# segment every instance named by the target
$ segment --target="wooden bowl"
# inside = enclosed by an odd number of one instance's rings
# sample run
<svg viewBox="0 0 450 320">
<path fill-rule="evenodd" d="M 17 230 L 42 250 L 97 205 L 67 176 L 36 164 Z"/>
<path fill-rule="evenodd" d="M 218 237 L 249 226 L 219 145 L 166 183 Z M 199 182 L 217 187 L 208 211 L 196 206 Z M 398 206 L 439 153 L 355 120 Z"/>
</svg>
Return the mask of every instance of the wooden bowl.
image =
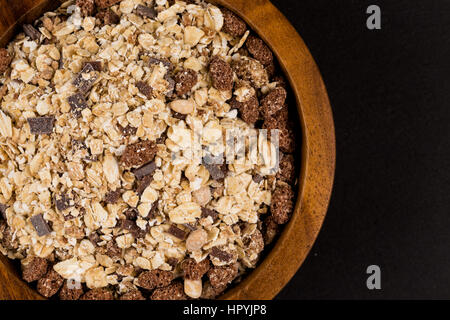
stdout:
<svg viewBox="0 0 450 320">
<path fill-rule="evenodd" d="M 286 226 L 274 247 L 256 269 L 252 271 L 242 282 L 224 294 L 221 299 L 272 299 L 287 283 L 300 267 L 314 243 L 325 217 L 332 189 L 335 169 L 335 139 L 333 118 L 326 90 L 317 66 L 302 39 L 284 16 L 267 0 L 253 0 L 249 3 L 245 0 L 214 0 L 215 3 L 227 7 L 241 16 L 260 37 L 271 47 L 288 79 L 296 99 L 302 135 L 301 166 L 299 181 L 299 189 L 294 213 L 290 221 Z M 0 0 L 0 46 L 5 46 L 21 28 L 22 23 L 31 23 L 45 12 L 59 6 L 59 1 L 51 0 Z M 21 280 L 17 270 L 7 258 L 0 256 L 0 299 L 43 299 L 38 293 Z"/>
</svg>

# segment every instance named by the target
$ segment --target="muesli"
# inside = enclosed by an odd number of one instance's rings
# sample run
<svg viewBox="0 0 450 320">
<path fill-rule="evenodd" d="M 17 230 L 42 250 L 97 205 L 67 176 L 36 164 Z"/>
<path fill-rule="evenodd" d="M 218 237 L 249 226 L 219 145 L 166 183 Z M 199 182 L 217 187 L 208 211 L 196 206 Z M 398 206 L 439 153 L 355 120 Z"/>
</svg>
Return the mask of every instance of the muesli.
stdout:
<svg viewBox="0 0 450 320">
<path fill-rule="evenodd" d="M 57 10 L 48 13 L 31 25 L 24 25 L 23 31 L 7 47 L 0 50 L 0 252 L 12 259 L 20 259 L 24 281 L 35 284 L 42 296 L 71 300 L 113 299 L 140 300 L 215 298 L 257 264 L 264 247 L 273 241 L 281 225 L 287 223 L 293 211 L 296 170 L 294 158 L 295 140 L 287 104 L 287 86 L 276 67 L 272 51 L 235 13 L 202 1 L 132 0 L 79 0 L 64 2 Z M 279 136 L 279 155 L 274 145 L 258 133 L 255 142 L 262 156 L 253 161 L 215 162 L 209 158 L 225 158 L 226 132 L 237 130 L 243 136 L 250 136 L 259 129 L 265 129 L 272 136 Z M 250 140 L 235 147 L 244 152 L 244 161 L 252 157 Z M 196 137 L 201 156 L 191 150 Z M 275 170 L 267 164 L 279 163 Z"/>
</svg>

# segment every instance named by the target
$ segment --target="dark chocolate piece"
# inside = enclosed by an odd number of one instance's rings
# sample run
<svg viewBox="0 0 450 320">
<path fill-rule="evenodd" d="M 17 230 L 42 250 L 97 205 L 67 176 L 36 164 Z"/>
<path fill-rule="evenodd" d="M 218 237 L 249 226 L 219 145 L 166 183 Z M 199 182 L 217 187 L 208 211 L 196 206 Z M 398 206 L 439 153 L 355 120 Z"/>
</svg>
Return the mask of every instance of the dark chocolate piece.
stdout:
<svg viewBox="0 0 450 320">
<path fill-rule="evenodd" d="M 156 163 L 153 161 L 137 169 L 132 170 L 133 173 L 136 177 L 139 180 L 146 176 L 151 175 L 156 169 Z"/>
<path fill-rule="evenodd" d="M 159 65 L 161 62 L 168 70 L 172 70 L 173 68 L 173 66 L 171 62 L 165 59 L 160 59 L 152 57 L 152 58 L 149 59 L 149 64 L 152 65 Z"/>
<path fill-rule="evenodd" d="M 0 203 L 0 213 L 1 217 L 5 220 L 7 219 L 6 214 L 6 209 L 9 208 L 5 205 Z"/>
<path fill-rule="evenodd" d="M 141 5 L 138 5 L 136 9 L 136 13 L 141 16 L 143 17 L 147 17 L 152 19 L 156 17 L 157 15 L 157 13 L 155 9 L 153 8 Z"/>
<path fill-rule="evenodd" d="M 136 222 L 131 220 L 125 220 L 123 219 L 119 221 L 119 225 L 122 229 L 130 231 L 131 234 L 136 238 L 141 238 L 145 237 L 146 233 L 147 232 L 143 230 L 138 226 L 137 226 Z"/>
<path fill-rule="evenodd" d="M 259 174 L 255 174 L 252 178 L 255 183 L 260 183 L 263 179 L 264 178 L 260 175 Z"/>
<path fill-rule="evenodd" d="M 143 81 L 138 81 L 136 84 L 137 89 L 138 87 L 139 92 L 145 96 L 149 99 L 153 98 L 152 97 L 152 94 L 153 90 L 151 86 L 147 83 Z"/>
<path fill-rule="evenodd" d="M 119 129 L 122 133 L 122 135 L 127 136 L 131 136 L 136 134 L 137 130 L 138 129 L 129 125 L 125 126 L 127 127 L 122 127 L 119 123 L 118 126 Z"/>
<path fill-rule="evenodd" d="M 210 255 L 224 262 L 228 262 L 232 260 L 233 256 L 233 255 L 225 251 L 221 250 L 217 247 L 213 247 L 210 253 Z"/>
<path fill-rule="evenodd" d="M 138 213 L 136 209 L 134 208 L 128 208 L 123 214 L 125 215 L 128 220 L 133 220 L 133 221 L 137 219 Z"/>
<path fill-rule="evenodd" d="M 146 140 L 144 141 L 140 141 L 133 144 L 127 145 L 124 152 L 121 157 L 120 162 L 124 167 L 128 168 L 141 166 L 153 160 L 156 154 L 157 150 L 156 144 L 151 141 Z"/>
<path fill-rule="evenodd" d="M 54 115 L 49 117 L 44 117 L 28 118 L 27 120 L 29 124 L 31 133 L 40 135 L 41 134 L 51 134 L 53 131 L 54 123 L 55 119 Z"/>
<path fill-rule="evenodd" d="M 84 63 L 83 68 L 85 68 L 88 64 L 92 66 L 93 70 L 98 71 L 102 71 L 102 62 L 100 61 L 89 61 Z"/>
<path fill-rule="evenodd" d="M 23 30 L 25 34 L 31 38 L 33 40 L 39 40 L 41 36 L 41 33 L 35 28 L 30 24 L 24 24 L 23 26 Z"/>
<path fill-rule="evenodd" d="M 83 68 L 81 71 L 73 81 L 73 85 L 77 87 L 78 91 L 84 95 L 90 90 L 97 79 L 97 75 L 92 64 L 87 63 Z"/>
<path fill-rule="evenodd" d="M 208 217 L 208 216 L 212 217 L 213 220 L 217 219 L 219 213 L 215 210 L 210 209 L 202 207 L 201 210 L 201 217 L 204 218 Z"/>
<path fill-rule="evenodd" d="M 81 117 L 81 111 L 89 107 L 88 106 L 86 100 L 82 94 L 78 93 L 77 93 L 69 97 L 68 98 L 68 102 L 71 108 L 72 113 L 77 117 Z"/>
<path fill-rule="evenodd" d="M 71 205 L 71 201 L 73 200 L 64 194 L 63 193 L 60 197 L 60 199 L 56 199 L 55 201 L 56 207 L 58 210 L 59 211 L 63 211 L 68 208 L 73 206 L 74 205 Z"/>
<path fill-rule="evenodd" d="M 168 231 L 168 233 L 172 235 L 181 240 L 184 240 L 186 238 L 187 234 L 186 232 L 179 228 L 174 225 L 171 225 Z"/>
<path fill-rule="evenodd" d="M 31 217 L 30 220 L 37 233 L 40 237 L 48 234 L 52 232 L 52 230 L 48 223 L 44 219 L 42 214 L 38 214 Z"/>
</svg>

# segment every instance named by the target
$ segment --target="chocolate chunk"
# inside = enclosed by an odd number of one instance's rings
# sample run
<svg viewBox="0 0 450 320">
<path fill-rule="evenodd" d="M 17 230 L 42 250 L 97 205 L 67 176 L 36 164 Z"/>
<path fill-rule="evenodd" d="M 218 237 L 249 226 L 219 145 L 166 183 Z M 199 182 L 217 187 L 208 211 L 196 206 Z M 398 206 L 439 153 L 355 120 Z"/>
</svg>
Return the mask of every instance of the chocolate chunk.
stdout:
<svg viewBox="0 0 450 320">
<path fill-rule="evenodd" d="M 146 176 L 153 174 L 153 173 L 156 169 L 156 163 L 153 161 L 137 169 L 132 170 L 132 171 L 136 178 L 140 180 L 141 179 Z"/>
<path fill-rule="evenodd" d="M 146 99 L 150 99 L 152 98 L 152 94 L 153 90 L 151 86 L 147 83 L 143 81 L 138 81 L 136 84 L 136 86 L 141 94 L 142 94 L 148 98 Z"/>
<path fill-rule="evenodd" d="M 5 221 L 7 219 L 6 214 L 6 209 L 9 208 L 5 205 L 0 203 L 0 213 L 1 219 L 2 217 Z"/>
<path fill-rule="evenodd" d="M 217 219 L 219 213 L 215 210 L 210 209 L 202 207 L 201 210 L 201 218 L 203 218 L 212 217 L 213 221 Z"/>
<path fill-rule="evenodd" d="M 120 297 L 120 300 L 146 300 L 140 291 L 136 289 L 137 290 L 132 290 L 126 293 Z"/>
<path fill-rule="evenodd" d="M 84 292 L 80 283 L 77 287 L 77 284 L 72 281 L 70 284 L 68 280 L 65 280 L 63 286 L 61 289 L 59 294 L 59 298 L 62 300 L 77 300 L 82 296 Z"/>
<path fill-rule="evenodd" d="M 156 269 L 149 271 L 145 271 L 140 274 L 137 280 L 137 285 L 143 288 L 148 290 L 152 290 L 156 288 L 164 287 L 170 284 L 173 279 L 173 274 L 171 271 L 167 271 Z"/>
<path fill-rule="evenodd" d="M 84 109 L 88 108 L 87 102 L 83 95 L 79 93 L 77 93 L 73 95 L 68 97 L 68 102 L 71 108 L 72 113 L 78 118 L 81 117 L 81 113 Z"/>
<path fill-rule="evenodd" d="M 151 296 L 151 300 L 187 300 L 188 298 L 184 292 L 184 288 L 182 283 L 178 281 L 174 281 L 176 282 L 173 282 L 169 285 L 165 287 L 155 289 L 152 294 Z"/>
<path fill-rule="evenodd" d="M 7 50 L 4 48 L 0 48 L 0 74 L 3 74 L 8 68 L 9 67 L 12 60 L 12 58 L 9 54 Z"/>
<path fill-rule="evenodd" d="M 225 61 L 218 57 L 214 57 L 210 62 L 209 71 L 211 75 L 213 87 L 220 91 L 228 91 L 232 89 L 233 85 L 233 71 L 229 64 L 225 62 Z"/>
<path fill-rule="evenodd" d="M 172 111 L 172 117 L 180 120 L 185 120 L 187 116 L 186 114 L 182 114 Z"/>
<path fill-rule="evenodd" d="M 106 244 L 106 255 L 114 259 L 116 258 L 120 258 L 122 255 L 122 249 L 118 247 L 118 246 L 114 240 L 110 241 Z"/>
<path fill-rule="evenodd" d="M 246 46 L 249 52 L 253 57 L 259 61 L 265 66 L 271 65 L 269 64 L 273 62 L 273 56 L 272 52 L 268 46 L 264 43 L 264 41 L 257 37 L 253 35 L 251 35 L 247 38 L 246 45 Z"/>
<path fill-rule="evenodd" d="M 5 220 L 0 220 L 0 243 L 5 249 L 10 250 L 17 249 L 18 246 L 17 239 Z"/>
<path fill-rule="evenodd" d="M 100 21 L 101 25 L 112 25 L 117 24 L 120 22 L 120 18 L 115 12 L 110 9 L 104 9 L 106 10 L 102 10 L 97 13 L 96 18 Z"/>
<path fill-rule="evenodd" d="M 128 208 L 123 214 L 125 215 L 128 220 L 136 221 L 135 220 L 137 219 L 138 215 L 138 211 L 134 208 Z"/>
<path fill-rule="evenodd" d="M 167 260 L 167 262 L 170 266 L 175 267 L 176 267 L 178 263 L 178 259 L 177 259 L 173 257 L 169 257 Z"/>
<path fill-rule="evenodd" d="M 157 14 L 156 10 L 153 8 L 141 5 L 138 5 L 136 9 L 136 13 L 141 16 L 143 17 L 147 17 L 152 19 L 156 18 Z"/>
<path fill-rule="evenodd" d="M 234 265 L 219 267 L 215 267 L 209 270 L 207 274 L 210 280 L 211 285 L 216 288 L 222 288 L 232 282 L 236 277 L 238 273 L 238 268 L 237 264 L 232 264 Z"/>
<path fill-rule="evenodd" d="M 160 59 L 153 57 L 152 56 L 149 60 L 149 64 L 152 65 L 160 65 L 162 63 L 164 67 L 166 67 L 169 71 L 173 70 L 173 64 L 169 61 L 166 59 Z"/>
<path fill-rule="evenodd" d="M 180 96 L 184 95 L 190 92 L 193 87 L 194 87 L 198 80 L 198 77 L 197 72 L 191 69 L 187 69 L 185 70 L 179 71 L 175 77 L 175 81 L 176 85 L 175 86 L 176 94 Z"/>
<path fill-rule="evenodd" d="M 171 225 L 168 231 L 168 233 L 172 235 L 181 240 L 182 240 L 186 239 L 187 235 L 187 233 L 181 229 L 173 225 Z"/>
<path fill-rule="evenodd" d="M 84 95 L 89 92 L 96 80 L 97 80 L 98 76 L 96 73 L 92 64 L 87 63 L 76 77 L 73 82 L 73 85 L 76 86 L 79 92 Z"/>
<path fill-rule="evenodd" d="M 98 243 L 102 241 L 99 234 L 96 232 L 92 232 L 88 237 L 88 238 L 91 242 L 93 244 L 96 246 L 98 245 Z"/>
<path fill-rule="evenodd" d="M 260 175 L 258 174 L 254 174 L 252 178 L 255 183 L 260 183 L 263 179 L 264 178 Z"/>
<path fill-rule="evenodd" d="M 119 190 L 113 190 L 115 191 L 111 191 L 106 194 L 105 197 L 104 201 L 108 204 L 114 204 L 120 199 L 121 195 L 121 191 Z"/>
<path fill-rule="evenodd" d="M 31 217 L 30 220 L 39 237 L 44 236 L 52 232 L 52 230 L 51 228 L 44 218 L 42 214 L 38 214 Z"/>
<path fill-rule="evenodd" d="M 86 66 L 86 65 L 90 65 L 92 68 L 94 70 L 99 72 L 102 71 L 102 62 L 100 61 L 89 61 L 84 63 L 83 68 L 87 67 Z"/>
<path fill-rule="evenodd" d="M 227 171 L 227 167 L 226 163 L 220 164 L 214 164 L 214 158 L 207 156 L 205 156 L 202 161 L 204 166 L 209 172 L 212 178 L 213 179 L 217 181 L 224 179 Z"/>
<path fill-rule="evenodd" d="M 152 207 L 149 212 L 147 217 L 148 219 L 152 219 L 156 218 L 158 211 L 158 207 L 159 201 L 155 201 L 152 205 Z"/>
<path fill-rule="evenodd" d="M 143 165 L 153 160 L 157 151 L 156 143 L 146 140 L 145 141 L 141 141 L 127 146 L 124 152 L 121 157 L 120 161 L 123 166 L 127 168 L 135 167 Z"/>
<path fill-rule="evenodd" d="M 95 10 L 95 4 L 94 0 L 77 0 L 76 3 L 76 5 L 80 8 L 81 14 L 84 17 L 92 16 L 94 14 Z"/>
<path fill-rule="evenodd" d="M 31 282 L 36 281 L 44 277 L 47 272 L 48 267 L 48 263 L 46 259 L 38 257 L 33 257 L 29 262 L 27 265 L 23 266 L 23 270 L 22 277 L 26 282 Z"/>
<path fill-rule="evenodd" d="M 211 250 L 210 255 L 211 256 L 219 259 L 220 261 L 227 262 L 231 261 L 233 257 L 233 255 L 225 251 L 221 250 L 217 247 L 213 247 Z"/>
<path fill-rule="evenodd" d="M 28 24 L 24 24 L 23 26 L 23 30 L 25 34 L 31 38 L 33 40 L 39 40 L 41 36 L 41 33 L 35 28 L 32 25 Z"/>
<path fill-rule="evenodd" d="M 276 87 L 267 94 L 261 101 L 261 106 L 263 110 L 264 114 L 265 117 L 269 117 L 273 115 L 282 109 L 285 105 L 286 97 L 287 97 L 287 93 L 285 89 L 281 87 Z"/>
<path fill-rule="evenodd" d="M 55 199 L 55 204 L 58 211 L 63 211 L 67 209 L 68 208 L 73 206 L 72 201 L 72 199 L 67 196 L 68 195 L 63 194 L 58 198 L 60 199 Z"/>
<path fill-rule="evenodd" d="M 234 37 L 239 37 L 243 35 L 246 31 L 247 30 L 247 26 L 245 22 L 232 12 L 228 9 L 222 8 L 221 10 L 223 15 L 224 21 L 223 28 L 222 26 L 222 31 L 231 35 Z"/>
<path fill-rule="evenodd" d="M 167 74 L 164 77 L 164 78 L 167 82 L 167 89 L 165 93 L 166 96 L 168 97 L 172 97 L 175 89 L 175 84 L 176 86 L 175 80 Z"/>
<path fill-rule="evenodd" d="M 142 195 L 145 190 L 150 184 L 153 180 L 153 176 L 152 175 L 148 175 L 146 176 L 145 176 L 141 179 L 137 181 L 136 188 L 135 192 L 140 196 Z"/>
<path fill-rule="evenodd" d="M 113 5 L 117 4 L 123 0 L 95 0 L 95 5 L 96 3 L 97 8 L 102 9 L 104 9 L 113 6 Z"/>
<path fill-rule="evenodd" d="M 136 134 L 137 130 L 137 128 L 130 126 L 132 125 L 127 125 L 125 128 L 118 124 L 118 127 L 120 131 L 121 131 L 124 136 L 131 136 Z"/>
<path fill-rule="evenodd" d="M 75 139 L 71 141 L 72 149 L 75 152 L 82 150 L 87 150 L 87 148 L 85 142 L 82 140 L 75 140 Z"/>
<path fill-rule="evenodd" d="M 208 258 L 205 259 L 198 263 L 193 259 L 191 258 L 182 262 L 181 267 L 184 273 L 185 277 L 185 278 L 193 280 L 198 280 L 202 278 L 204 274 L 205 274 L 209 271 L 210 267 L 210 262 Z"/>
<path fill-rule="evenodd" d="M 114 298 L 113 293 L 109 290 L 105 288 L 98 288 L 90 290 L 83 295 L 80 300 L 114 300 Z"/>
<path fill-rule="evenodd" d="M 270 210 L 272 216 L 274 220 L 277 224 L 284 224 L 288 222 L 289 218 L 292 213 L 294 206 L 294 193 L 291 187 L 287 184 L 282 183 L 278 185 L 273 193 L 272 198 Z"/>
<path fill-rule="evenodd" d="M 54 123 L 55 119 L 54 115 L 49 117 L 44 117 L 28 118 L 27 120 L 30 127 L 30 132 L 33 134 L 39 134 L 37 135 L 46 134 L 51 134 L 53 131 Z"/>
<path fill-rule="evenodd" d="M 47 298 L 51 297 L 57 293 L 63 284 L 64 280 L 57 272 L 52 269 L 50 269 L 50 271 L 42 278 L 38 280 L 37 287 L 37 291 L 42 295 Z"/>
<path fill-rule="evenodd" d="M 119 225 L 122 229 L 130 231 L 131 234 L 136 238 L 141 238 L 145 237 L 146 233 L 146 232 L 139 227 L 137 225 L 135 221 L 129 220 L 123 220 L 123 219 L 119 221 Z"/>
</svg>

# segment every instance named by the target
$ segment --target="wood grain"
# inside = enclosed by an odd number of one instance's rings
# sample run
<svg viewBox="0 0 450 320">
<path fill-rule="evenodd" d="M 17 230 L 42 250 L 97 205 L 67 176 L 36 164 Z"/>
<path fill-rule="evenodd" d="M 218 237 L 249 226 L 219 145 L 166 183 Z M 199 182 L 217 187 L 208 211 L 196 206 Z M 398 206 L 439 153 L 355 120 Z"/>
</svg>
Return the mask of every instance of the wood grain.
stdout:
<svg viewBox="0 0 450 320">
<path fill-rule="evenodd" d="M 272 299 L 286 284 L 296 272 L 303 262 L 317 237 L 325 217 L 332 189 L 335 169 L 335 138 L 333 118 L 326 90 L 319 71 L 310 53 L 300 36 L 283 15 L 267 0 L 253 0 L 249 3 L 245 0 L 214 0 L 213 2 L 227 7 L 240 15 L 266 42 L 274 52 L 290 83 L 296 98 L 302 132 L 302 154 L 299 192 L 294 214 L 274 247 L 261 264 L 238 285 L 223 295 L 221 299 Z M 57 6 L 60 1 L 42 0 L 0 0 L 0 46 L 6 45 L 24 22 L 31 22 L 47 10 Z M 0 299 L 40 299 L 43 298 L 21 280 L 9 261 L 5 257 L 0 257 Z"/>
</svg>

